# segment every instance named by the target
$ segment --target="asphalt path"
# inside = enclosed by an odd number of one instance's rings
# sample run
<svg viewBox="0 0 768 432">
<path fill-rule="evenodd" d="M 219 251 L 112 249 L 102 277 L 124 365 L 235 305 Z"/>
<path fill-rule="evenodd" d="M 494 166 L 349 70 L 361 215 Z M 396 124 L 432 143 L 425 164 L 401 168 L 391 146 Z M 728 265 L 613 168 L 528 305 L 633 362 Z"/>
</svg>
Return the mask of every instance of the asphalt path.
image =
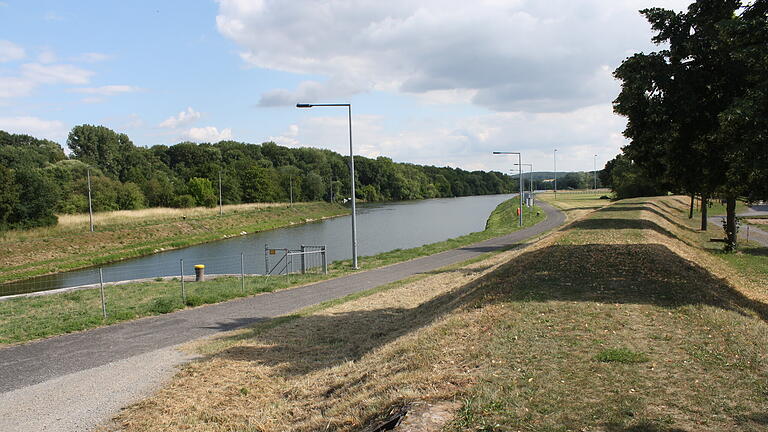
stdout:
<svg viewBox="0 0 768 432">
<path fill-rule="evenodd" d="M 534 226 L 500 237 L 445 252 L 305 286 L 152 317 L 0 349 L 0 393 L 6 393 L 86 370 L 100 367 L 200 338 L 250 325 L 259 321 L 287 314 L 326 301 L 373 288 L 470 259 L 485 253 L 521 244 L 526 240 L 557 227 L 565 221 L 565 214 L 549 205 L 540 201 L 539 205 L 547 215 L 546 220 Z"/>
<path fill-rule="evenodd" d="M 765 247 L 768 247 L 768 232 L 764 229 L 759 228 L 752 225 L 742 224 L 738 234 L 739 240 L 747 240 L 755 242 Z M 748 212 L 736 215 L 740 217 L 746 217 L 760 215 L 768 215 L 768 206 L 760 206 L 758 210 L 751 208 Z M 710 224 L 718 227 L 722 234 L 722 222 L 725 216 L 716 216 L 707 218 Z"/>
</svg>

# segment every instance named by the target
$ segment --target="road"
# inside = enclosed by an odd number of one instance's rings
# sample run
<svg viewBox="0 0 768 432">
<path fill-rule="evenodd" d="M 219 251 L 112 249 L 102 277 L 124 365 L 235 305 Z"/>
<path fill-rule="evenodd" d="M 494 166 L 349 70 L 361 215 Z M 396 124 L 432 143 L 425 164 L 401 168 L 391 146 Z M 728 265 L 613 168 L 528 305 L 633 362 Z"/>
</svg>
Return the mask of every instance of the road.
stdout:
<svg viewBox="0 0 768 432">
<path fill-rule="evenodd" d="M 751 225 L 742 224 L 738 234 L 739 240 L 747 240 L 755 242 L 765 247 L 768 247 L 768 226 L 764 229 L 759 228 Z M 746 212 L 736 215 L 739 217 L 760 216 L 764 216 L 768 215 L 768 206 L 763 205 L 761 206 L 755 206 L 751 208 Z M 726 216 L 716 216 L 707 218 L 710 224 L 716 226 L 722 233 L 722 219 Z"/>
<path fill-rule="evenodd" d="M 484 253 L 510 247 L 561 225 L 565 220 L 564 213 L 545 203 L 539 203 L 547 216 L 546 220 L 534 226 L 500 237 L 445 252 L 305 286 L 157 316 L 0 349 L 0 430 L 7 430 L 81 430 L 92 426 L 114 414 L 116 409 L 133 401 L 138 388 L 145 388 L 149 391 L 163 381 L 158 378 L 144 380 L 143 376 L 171 376 L 173 366 L 190 358 L 179 354 L 172 348 L 185 342 L 250 325 L 259 321 L 287 314 L 326 301 L 373 288 L 470 259 Z M 98 402 L 69 404 L 67 416 L 58 416 L 55 410 L 42 411 L 41 407 L 34 408 L 34 414 L 26 404 L 45 405 L 44 399 L 60 403 L 62 394 L 72 398 L 72 392 L 79 392 L 75 399 L 86 397 L 81 392 L 92 392 L 98 396 Z M 78 418 L 93 418 L 90 424 L 70 423 Z M 145 357 L 155 359 L 149 363 L 138 360 Z M 37 423 L 29 423 L 30 416 L 37 417 Z M 105 384 L 92 384 L 93 379 Z"/>
</svg>

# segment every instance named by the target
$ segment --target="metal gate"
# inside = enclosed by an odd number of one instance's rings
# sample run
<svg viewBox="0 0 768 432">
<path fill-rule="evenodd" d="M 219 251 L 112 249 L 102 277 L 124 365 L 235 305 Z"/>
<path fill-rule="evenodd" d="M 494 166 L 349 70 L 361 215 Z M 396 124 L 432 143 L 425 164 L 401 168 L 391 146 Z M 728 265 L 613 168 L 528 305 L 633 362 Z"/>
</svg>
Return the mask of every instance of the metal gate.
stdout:
<svg viewBox="0 0 768 432">
<path fill-rule="evenodd" d="M 265 243 L 265 263 L 266 275 L 299 273 L 303 274 L 314 271 L 321 271 L 326 275 L 328 271 L 328 265 L 325 245 L 301 245 L 299 250 L 292 250 L 285 248 L 271 248 Z"/>
</svg>

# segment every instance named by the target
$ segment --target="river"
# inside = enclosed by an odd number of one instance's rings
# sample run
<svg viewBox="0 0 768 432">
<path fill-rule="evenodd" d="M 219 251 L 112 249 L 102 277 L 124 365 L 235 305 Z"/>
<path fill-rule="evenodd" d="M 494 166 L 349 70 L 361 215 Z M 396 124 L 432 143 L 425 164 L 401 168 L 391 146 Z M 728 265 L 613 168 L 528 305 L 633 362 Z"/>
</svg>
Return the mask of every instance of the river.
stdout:
<svg viewBox="0 0 768 432">
<path fill-rule="evenodd" d="M 118 262 L 102 266 L 104 282 L 180 275 L 180 260 L 184 259 L 184 275 L 192 275 L 194 264 L 204 264 L 207 274 L 241 273 L 241 252 L 244 257 L 245 273 L 262 275 L 265 271 L 264 247 L 298 249 L 300 245 L 326 245 L 329 262 L 351 258 L 351 215 L 232 238 Z M 358 253 L 361 258 L 396 249 L 406 249 L 441 241 L 484 229 L 487 218 L 497 205 L 515 195 L 487 195 L 466 197 L 397 202 L 358 204 L 357 209 Z M 56 289 L 98 283 L 99 279 L 98 267 L 53 274 L 0 286 L 0 295 L 7 295 Z M 279 256 L 269 256 L 274 263 Z"/>
</svg>

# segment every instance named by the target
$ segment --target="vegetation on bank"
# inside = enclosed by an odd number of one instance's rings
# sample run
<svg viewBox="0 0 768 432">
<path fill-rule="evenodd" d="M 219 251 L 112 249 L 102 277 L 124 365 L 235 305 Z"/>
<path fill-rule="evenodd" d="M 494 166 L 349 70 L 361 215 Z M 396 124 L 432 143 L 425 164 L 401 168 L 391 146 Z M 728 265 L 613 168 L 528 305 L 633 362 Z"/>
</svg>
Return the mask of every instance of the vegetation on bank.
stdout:
<svg viewBox="0 0 768 432">
<path fill-rule="evenodd" d="M 317 201 L 338 202 L 349 199 L 351 188 L 347 157 L 331 151 L 312 148 L 289 148 L 266 142 L 259 145 L 232 141 L 199 144 L 184 142 L 172 146 L 156 145 L 149 148 L 134 145 L 127 135 L 118 133 L 102 126 L 82 125 L 73 128 L 66 143 L 72 155 L 67 157 L 59 143 L 0 131 L 0 229 L 48 226 L 56 223 L 57 215 L 88 212 L 88 170 L 94 211 L 134 210 L 149 207 L 188 208 L 198 206 L 215 207 L 219 202 L 219 189 L 224 204 L 264 202 Z M 355 156 L 357 198 L 369 201 L 406 200 L 506 193 L 517 191 L 517 178 L 500 172 L 466 171 L 461 169 L 397 163 L 386 157 L 370 158 Z"/>
<path fill-rule="evenodd" d="M 613 431 L 762 430 L 768 365 L 768 275 L 744 275 L 709 250 L 688 222 L 684 200 L 675 197 L 620 201 L 576 219 L 563 230 L 526 249 L 504 252 L 468 265 L 451 267 L 301 314 L 279 318 L 198 346 L 206 359 L 186 365 L 171 383 L 152 397 L 122 412 L 113 425 L 127 432 L 161 430 L 360 431 L 404 407 L 417 416 L 437 407 L 450 407 L 455 415 L 442 430 L 608 430 Z M 767 269 L 766 255 L 742 253 L 738 254 Z"/>
<path fill-rule="evenodd" d="M 162 314 L 184 308 L 219 302 L 235 298 L 292 287 L 344 275 L 352 272 L 349 261 L 338 261 L 329 265 L 329 275 L 299 275 L 266 277 L 260 276 L 246 277 L 244 290 L 239 278 L 224 278 L 198 283 L 185 284 L 188 291 L 186 302 L 182 302 L 180 280 L 158 281 L 119 285 L 110 285 L 105 288 L 107 301 L 108 319 L 102 319 L 99 289 L 87 289 L 66 293 L 4 300 L 0 302 L 0 344 L 17 343 L 101 326 L 146 316 Z M 518 230 L 516 212 L 518 200 L 512 199 L 500 204 L 489 217 L 486 230 L 452 239 L 411 249 L 396 250 L 369 257 L 360 257 L 360 269 L 366 270 L 440 252 L 506 234 Z M 524 228 L 544 220 L 545 215 L 537 206 L 524 220 Z"/>
<path fill-rule="evenodd" d="M 185 247 L 239 235 L 278 228 L 314 220 L 347 214 L 348 210 L 340 205 L 321 202 L 293 204 L 253 204 L 226 207 L 223 215 L 219 215 L 219 209 L 188 209 L 182 213 L 173 209 L 154 209 L 95 214 L 95 232 L 88 232 L 88 215 L 68 216 L 60 225 L 24 231 L 12 231 L 0 236 L 0 282 L 15 280 L 107 263 L 151 254 L 163 250 Z"/>
</svg>

